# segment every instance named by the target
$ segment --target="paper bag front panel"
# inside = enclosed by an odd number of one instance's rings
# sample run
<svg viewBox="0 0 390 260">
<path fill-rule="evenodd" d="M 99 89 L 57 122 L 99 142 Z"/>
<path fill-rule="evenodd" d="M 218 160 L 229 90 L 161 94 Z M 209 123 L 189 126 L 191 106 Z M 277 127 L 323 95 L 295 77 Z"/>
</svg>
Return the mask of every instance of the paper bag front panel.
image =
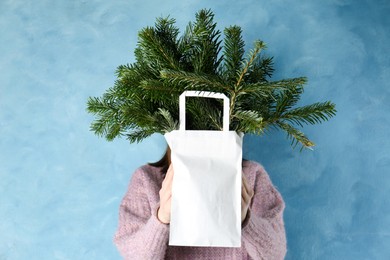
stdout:
<svg viewBox="0 0 390 260">
<path fill-rule="evenodd" d="M 171 156 L 174 172 L 172 188 L 170 235 L 169 245 L 194 246 L 241 247 L 241 192 L 242 136 L 233 131 L 173 131 L 165 135 L 167 141 L 171 149 Z"/>
</svg>

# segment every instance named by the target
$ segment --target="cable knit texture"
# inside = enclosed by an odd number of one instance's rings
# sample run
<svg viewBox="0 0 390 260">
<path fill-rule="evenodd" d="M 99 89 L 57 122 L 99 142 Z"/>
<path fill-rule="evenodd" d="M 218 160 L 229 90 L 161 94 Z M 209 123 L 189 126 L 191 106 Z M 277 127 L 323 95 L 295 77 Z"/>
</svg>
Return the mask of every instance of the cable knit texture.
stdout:
<svg viewBox="0 0 390 260">
<path fill-rule="evenodd" d="M 148 165 L 143 166 L 136 170 L 132 177 L 127 191 L 120 206 L 119 215 L 119 224 L 114 239 L 115 244 L 123 257 L 130 260 L 189 259 L 205 259 L 214 260 L 219 259 L 223 260 L 234 259 L 262 259 L 271 260 L 284 259 L 286 252 L 286 238 L 283 220 L 284 202 L 280 194 L 272 184 L 268 175 L 261 165 L 252 161 L 243 161 L 243 172 L 249 184 L 255 191 L 247 217 L 242 226 L 242 243 L 241 248 L 197 247 L 169 246 L 169 226 L 160 222 L 156 216 L 159 205 L 159 193 L 164 177 L 159 168 Z"/>
</svg>

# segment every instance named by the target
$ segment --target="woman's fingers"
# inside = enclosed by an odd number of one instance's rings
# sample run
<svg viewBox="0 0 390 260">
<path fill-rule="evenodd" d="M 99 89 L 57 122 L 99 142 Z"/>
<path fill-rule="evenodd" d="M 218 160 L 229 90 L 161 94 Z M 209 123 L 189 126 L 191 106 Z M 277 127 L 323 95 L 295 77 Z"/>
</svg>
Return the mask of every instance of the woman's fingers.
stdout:
<svg viewBox="0 0 390 260">
<path fill-rule="evenodd" d="M 165 177 L 162 183 L 162 189 L 165 190 L 170 190 L 172 185 L 173 175 L 173 169 L 172 164 L 171 164 L 168 169 Z"/>
<path fill-rule="evenodd" d="M 171 163 L 170 166 L 168 168 L 166 178 L 170 179 L 171 180 L 172 180 L 174 171 L 173 172 L 173 167 Z"/>
<path fill-rule="evenodd" d="M 158 211 L 158 217 L 162 222 L 166 224 L 170 222 L 170 214 L 171 202 L 172 192 L 171 194 L 172 188 L 172 184 L 173 174 L 174 174 L 172 165 L 170 165 L 167 171 L 167 173 L 162 183 L 162 186 L 159 192 L 160 198 L 160 207 Z"/>
<path fill-rule="evenodd" d="M 248 194 L 246 189 L 243 183 L 242 188 L 242 198 L 245 199 L 248 197 Z"/>
<path fill-rule="evenodd" d="M 170 167 L 169 167 L 166 175 L 163 181 L 162 186 L 159 193 L 160 197 L 160 203 L 164 205 L 169 202 L 169 201 L 171 198 L 172 182 L 173 176 L 173 169 L 171 164 Z"/>
<path fill-rule="evenodd" d="M 244 175 L 242 175 L 242 190 L 241 209 L 241 221 L 243 222 L 245 219 L 248 213 L 250 203 L 254 193 L 252 189 L 250 187 Z"/>
<path fill-rule="evenodd" d="M 242 197 L 247 204 L 251 199 L 253 196 L 253 190 L 249 188 L 248 182 L 247 182 L 245 177 L 244 176 L 243 174 L 242 179 Z"/>
<path fill-rule="evenodd" d="M 248 183 L 248 182 L 244 176 L 244 185 L 248 195 L 251 197 L 253 197 L 254 193 L 253 189 L 251 189 Z"/>
<path fill-rule="evenodd" d="M 174 170 L 173 172 L 173 169 L 172 164 L 171 164 L 168 169 L 167 172 L 167 173 L 163 182 L 163 184 L 164 184 L 169 187 L 169 185 L 170 187 L 173 179 Z"/>
</svg>

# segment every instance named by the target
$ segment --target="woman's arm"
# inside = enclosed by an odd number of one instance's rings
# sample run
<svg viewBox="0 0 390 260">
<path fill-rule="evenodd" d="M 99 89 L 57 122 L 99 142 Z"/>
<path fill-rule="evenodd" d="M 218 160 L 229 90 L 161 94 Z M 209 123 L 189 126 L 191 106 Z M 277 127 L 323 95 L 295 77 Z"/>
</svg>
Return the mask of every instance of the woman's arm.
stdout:
<svg viewBox="0 0 390 260">
<path fill-rule="evenodd" d="M 252 199 L 251 206 L 248 212 L 248 215 L 243 224 L 242 234 L 243 244 L 249 255 L 252 259 L 264 259 L 271 260 L 284 259 L 286 252 L 286 238 L 283 219 L 283 213 L 285 206 L 284 202 L 280 194 L 272 184 L 268 175 L 260 165 L 256 164 L 250 169 L 252 175 L 255 170 L 254 191 L 254 195 Z"/>
<path fill-rule="evenodd" d="M 154 185 L 145 185 L 145 177 L 146 173 L 140 167 L 133 175 L 126 194 L 123 199 L 119 211 L 119 224 L 114 238 L 114 242 L 121 254 L 126 259 L 164 259 L 168 243 L 169 230 L 169 226 L 160 222 L 156 216 L 159 205 L 151 206 L 148 197 L 148 192 L 156 192 L 151 190 Z"/>
</svg>

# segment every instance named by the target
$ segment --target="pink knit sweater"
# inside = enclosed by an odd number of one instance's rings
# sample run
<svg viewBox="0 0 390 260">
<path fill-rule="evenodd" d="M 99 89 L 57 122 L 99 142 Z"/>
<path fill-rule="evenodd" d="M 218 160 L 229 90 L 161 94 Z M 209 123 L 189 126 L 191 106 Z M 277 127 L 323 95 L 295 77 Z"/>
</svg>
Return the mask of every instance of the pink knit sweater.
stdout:
<svg viewBox="0 0 390 260">
<path fill-rule="evenodd" d="M 242 248 L 198 247 L 168 246 L 169 234 L 169 225 L 163 224 L 157 219 L 156 214 L 159 207 L 159 192 L 164 177 L 158 168 L 147 165 L 140 167 L 132 176 L 127 192 L 122 201 L 119 212 L 119 224 L 114 239 L 116 245 L 121 254 L 125 259 L 138 260 L 148 259 L 152 260 L 167 259 L 208 259 L 212 260 L 219 259 L 223 260 L 236 259 L 264 259 L 268 260 L 283 259 L 286 253 L 286 240 L 283 220 L 284 202 L 280 194 L 272 184 L 268 175 L 262 166 L 252 161 L 243 161 L 243 173 L 246 177 L 250 186 L 254 189 L 255 194 L 251 202 L 249 214 L 242 226 Z"/>
</svg>

